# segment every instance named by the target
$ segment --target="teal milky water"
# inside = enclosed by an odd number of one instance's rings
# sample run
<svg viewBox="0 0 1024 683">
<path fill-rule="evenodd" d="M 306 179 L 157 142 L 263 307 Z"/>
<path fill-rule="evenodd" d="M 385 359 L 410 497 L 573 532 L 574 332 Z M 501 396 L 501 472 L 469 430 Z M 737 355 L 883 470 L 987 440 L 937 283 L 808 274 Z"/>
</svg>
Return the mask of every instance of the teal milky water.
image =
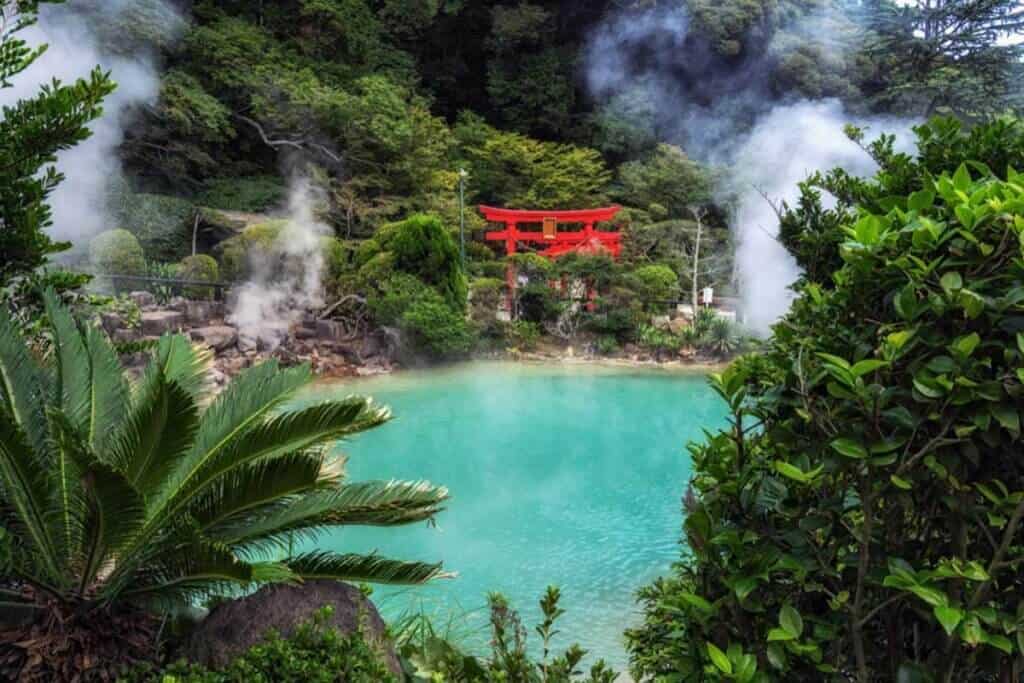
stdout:
<svg viewBox="0 0 1024 683">
<path fill-rule="evenodd" d="M 685 443 L 724 423 L 724 407 L 699 374 L 583 367 L 473 364 L 450 369 L 318 386 L 317 393 L 366 394 L 391 407 L 397 419 L 344 445 L 351 479 L 426 479 L 449 487 L 453 498 L 434 528 L 424 524 L 402 528 L 347 528 L 319 541 L 320 546 L 344 552 L 377 552 L 402 559 L 440 560 L 459 577 L 412 589 L 375 588 L 374 600 L 391 619 L 410 609 L 424 609 L 442 623 L 452 617 L 458 637 L 475 646 L 486 642 L 486 595 L 499 590 L 519 609 L 531 633 L 540 613 L 536 603 L 549 583 L 561 586 L 565 611 L 560 629 L 593 653 L 622 666 L 626 660 L 620 633 L 637 619 L 634 590 L 665 571 L 678 556 L 681 519 L 680 502 L 690 471 Z"/>
</svg>

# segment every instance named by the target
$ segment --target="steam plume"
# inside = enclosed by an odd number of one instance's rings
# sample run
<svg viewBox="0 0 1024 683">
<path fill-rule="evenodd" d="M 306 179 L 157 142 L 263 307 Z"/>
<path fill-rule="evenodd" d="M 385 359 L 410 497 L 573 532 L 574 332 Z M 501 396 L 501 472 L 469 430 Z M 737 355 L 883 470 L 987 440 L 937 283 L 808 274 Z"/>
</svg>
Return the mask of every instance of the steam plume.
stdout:
<svg viewBox="0 0 1024 683">
<path fill-rule="evenodd" d="M 769 82 L 771 64 L 769 55 L 757 55 L 737 62 L 724 60 L 713 52 L 704 38 L 690 33 L 690 19 L 683 7 L 659 7 L 612 16 L 595 31 L 587 53 L 585 78 L 594 97 L 610 103 L 623 96 L 647 101 L 650 117 L 632 122 L 636 125 L 649 125 L 657 136 L 684 147 L 692 155 L 708 163 L 730 167 L 733 188 L 722 188 L 737 199 L 730 222 L 736 243 L 735 274 L 744 321 L 753 331 L 764 333 L 788 309 L 792 296 L 790 287 L 800 273 L 790 254 L 776 241 L 779 223 L 771 202 L 793 202 L 798 196 L 797 184 L 813 171 L 842 166 L 854 174 L 870 174 L 876 166 L 867 154 L 844 136 L 842 128 L 847 123 L 870 128 L 872 134 L 897 133 L 899 147 L 907 148 L 909 123 L 890 119 L 866 119 L 844 110 L 838 100 L 783 101 L 772 93 Z M 819 11 L 786 28 L 791 37 L 809 36 L 829 50 L 831 60 L 843 60 L 850 30 L 831 12 Z"/>
<path fill-rule="evenodd" d="M 316 219 L 315 208 L 325 200 L 308 180 L 303 178 L 293 182 L 289 200 L 289 217 L 268 252 L 256 252 L 249 254 L 254 260 L 250 265 L 251 276 L 248 282 L 238 287 L 228 320 L 238 328 L 240 337 L 259 341 L 262 346 L 274 349 L 285 339 L 290 329 L 308 310 L 323 307 L 322 278 L 325 264 L 322 238 L 334 235 L 331 228 Z"/>
<path fill-rule="evenodd" d="M 134 107 L 155 102 L 159 92 L 160 76 L 154 57 L 155 47 L 140 39 L 138 44 L 130 43 L 129 32 L 121 30 L 143 18 L 159 26 L 162 41 L 173 41 L 185 27 L 184 19 L 171 4 L 162 0 L 70 0 L 65 4 L 44 5 L 40 8 L 39 22 L 18 35 L 32 45 L 48 44 L 48 49 L 28 70 L 15 78 L 11 89 L 0 90 L 0 105 L 12 105 L 19 100 L 35 97 L 41 86 L 55 79 L 67 84 L 84 77 L 97 65 L 110 72 L 118 87 L 104 102 L 104 115 L 91 125 L 92 137 L 58 156 L 57 168 L 67 176 L 51 197 L 54 223 L 50 231 L 52 236 L 79 244 L 101 231 L 114 227 L 106 206 L 108 190 L 122 176 L 118 148 L 122 141 L 126 114 Z M 126 53 L 124 47 L 134 48 Z"/>
</svg>

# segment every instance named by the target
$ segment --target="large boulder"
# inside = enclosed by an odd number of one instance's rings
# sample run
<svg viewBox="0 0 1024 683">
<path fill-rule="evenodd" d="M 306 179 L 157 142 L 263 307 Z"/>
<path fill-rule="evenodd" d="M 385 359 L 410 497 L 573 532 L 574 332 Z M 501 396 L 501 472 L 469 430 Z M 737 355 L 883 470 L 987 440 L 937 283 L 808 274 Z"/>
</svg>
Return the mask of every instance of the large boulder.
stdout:
<svg viewBox="0 0 1024 683">
<path fill-rule="evenodd" d="M 142 330 L 142 334 L 146 336 L 154 336 L 158 337 L 166 333 L 180 331 L 184 325 L 185 321 L 185 317 L 183 313 L 175 310 L 159 310 L 157 311 L 149 311 L 141 313 Z"/>
<path fill-rule="evenodd" d="M 208 346 L 216 351 L 223 351 L 235 345 L 238 339 L 237 330 L 233 327 L 225 325 L 215 325 L 197 328 L 190 330 L 191 338 Z"/>
<path fill-rule="evenodd" d="M 128 298 L 141 308 L 145 308 L 155 306 L 157 302 L 155 295 L 147 291 L 133 291 L 128 296 Z"/>
<path fill-rule="evenodd" d="M 289 636 L 303 623 L 311 620 L 315 612 L 327 605 L 334 609 L 327 626 L 347 635 L 361 628 L 366 641 L 377 647 L 387 667 L 397 675 L 401 675 L 401 666 L 391 643 L 385 635 L 385 624 L 372 602 L 353 586 L 331 580 L 311 580 L 297 585 L 275 584 L 264 587 L 252 595 L 217 606 L 195 630 L 188 641 L 185 654 L 189 660 L 214 668 L 223 668 L 234 658 L 263 641 L 268 631 L 273 630 L 285 637 Z"/>
<path fill-rule="evenodd" d="M 223 318 L 224 314 L 223 306 L 218 302 L 202 300 L 189 300 L 184 303 L 184 314 L 188 323 L 194 325 L 202 325 L 209 324 L 211 321 Z"/>
</svg>

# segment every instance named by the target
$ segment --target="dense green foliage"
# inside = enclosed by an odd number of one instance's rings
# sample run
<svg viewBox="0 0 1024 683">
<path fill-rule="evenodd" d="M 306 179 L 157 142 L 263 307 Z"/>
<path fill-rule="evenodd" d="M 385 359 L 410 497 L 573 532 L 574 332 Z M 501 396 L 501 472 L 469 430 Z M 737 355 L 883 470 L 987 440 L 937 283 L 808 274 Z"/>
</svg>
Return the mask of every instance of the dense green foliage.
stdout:
<svg viewBox="0 0 1024 683">
<path fill-rule="evenodd" d="M 1004 138 L 1012 151 L 1019 122 L 998 121 L 965 133 L 946 120 L 918 129 L 922 153 L 916 158 L 887 154 L 876 177 L 858 182 L 834 171 L 859 198 L 830 210 L 801 208 L 805 230 L 789 237 L 798 247 L 807 234 L 817 248 L 797 255 L 810 268 L 790 313 L 776 327 L 764 355 L 739 361 L 712 382 L 731 409 L 731 427 L 691 447 L 695 473 L 686 503 L 685 529 L 689 552 L 672 575 L 641 591 L 646 623 L 629 633 L 635 673 L 646 676 L 675 674 L 685 680 L 997 681 L 1018 679 L 1024 660 L 1021 572 L 1024 484 L 1018 464 L 1024 403 L 1024 288 L 1024 185 L 995 142 Z M 988 148 L 993 165 L 960 159 Z"/>
<path fill-rule="evenodd" d="M 375 239 L 383 251 L 391 254 L 395 269 L 415 276 L 438 291 L 450 307 L 457 311 L 464 310 L 468 291 L 465 276 L 461 267 L 458 247 L 449 232 L 437 217 L 424 215 L 415 215 L 402 222 L 383 228 Z"/>
<path fill-rule="evenodd" d="M 55 82 L 41 89 L 36 96 L 0 109 L 0 255 L 0 286 L 6 285 L 9 278 L 29 272 L 45 263 L 48 256 L 68 248 L 70 244 L 54 241 L 44 230 L 51 225 L 52 212 L 46 200 L 63 178 L 54 166 L 57 153 L 70 148 L 90 136 L 88 124 L 102 114 L 102 101 L 115 88 L 109 77 L 97 68 L 86 78 L 69 85 Z M 44 46 L 31 47 L 16 34 L 33 23 L 39 0 L 0 3 L 0 89 L 11 87 L 11 81 L 31 66 L 44 50 Z"/>
<path fill-rule="evenodd" d="M 76 673 L 96 677 L 151 647 L 147 637 L 126 641 L 123 658 L 111 661 L 89 650 L 95 639 L 107 645 L 125 635 L 137 608 L 177 609 L 204 595 L 229 593 L 261 583 L 310 577 L 419 584 L 440 574 L 440 565 L 330 552 L 290 553 L 292 542 L 344 524 L 391 526 L 431 519 L 447 499 L 447 490 L 421 482 L 348 482 L 332 447 L 338 440 L 387 422 L 390 413 L 361 397 L 299 405 L 287 401 L 312 378 L 308 366 L 282 369 L 273 361 L 249 369 L 210 401 L 207 355 L 181 336 L 164 336 L 139 382 L 130 388 L 112 345 L 99 329 L 78 322 L 50 296 L 46 304 L 53 350 L 40 365 L 5 312 L 0 313 L 0 520 L 18 549 L 9 572 L 0 577 L 5 599 L 35 606 L 42 622 L 65 624 L 57 629 L 72 646 L 64 657 L 39 656 L 52 645 L 18 631 L 6 632 L 0 645 L 6 666 L 23 652 L 24 677 L 72 679 Z"/>
</svg>

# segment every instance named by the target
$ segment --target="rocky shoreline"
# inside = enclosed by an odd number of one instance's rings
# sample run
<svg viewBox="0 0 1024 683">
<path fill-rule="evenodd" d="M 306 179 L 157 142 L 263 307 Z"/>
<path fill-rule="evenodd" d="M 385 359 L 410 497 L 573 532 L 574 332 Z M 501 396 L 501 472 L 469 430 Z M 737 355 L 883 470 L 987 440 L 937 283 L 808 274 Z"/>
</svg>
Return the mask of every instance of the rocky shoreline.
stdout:
<svg viewBox="0 0 1024 683">
<path fill-rule="evenodd" d="M 404 367 L 399 360 L 400 340 L 397 331 L 381 328 L 355 339 L 350 338 L 339 322 L 307 314 L 275 345 L 271 346 L 230 324 L 224 302 L 176 297 L 161 305 L 150 292 L 133 292 L 127 296 L 139 309 L 138 317 L 117 312 L 102 312 L 99 317 L 101 325 L 116 343 L 125 344 L 152 341 L 167 333 L 182 333 L 209 349 L 213 356 L 212 378 L 219 387 L 247 368 L 273 358 L 286 367 L 308 362 L 319 379 L 336 379 L 374 376 L 391 373 Z M 473 360 L 489 360 L 647 368 L 686 371 L 712 372 L 724 368 L 725 362 L 685 353 L 666 359 L 660 359 L 638 347 L 627 346 L 620 355 L 606 356 L 577 351 L 576 347 L 544 344 L 534 351 L 498 351 L 477 355 Z M 141 367 L 146 360 L 143 353 L 129 359 L 129 367 Z"/>
<path fill-rule="evenodd" d="M 307 315 L 291 328 L 280 342 L 272 346 L 257 338 L 247 335 L 229 322 L 224 302 L 188 299 L 177 297 L 161 305 L 150 292 L 133 292 L 128 296 L 140 310 L 138 318 L 115 312 L 100 313 L 100 324 L 117 344 L 154 341 L 167 332 L 187 334 L 193 341 L 208 348 L 213 354 L 213 380 L 220 386 L 246 368 L 274 358 L 287 367 L 308 362 L 318 376 L 328 378 L 370 376 L 392 372 L 396 368 L 397 338 L 386 330 L 379 330 L 358 340 L 346 339 L 339 323 Z"/>
</svg>

